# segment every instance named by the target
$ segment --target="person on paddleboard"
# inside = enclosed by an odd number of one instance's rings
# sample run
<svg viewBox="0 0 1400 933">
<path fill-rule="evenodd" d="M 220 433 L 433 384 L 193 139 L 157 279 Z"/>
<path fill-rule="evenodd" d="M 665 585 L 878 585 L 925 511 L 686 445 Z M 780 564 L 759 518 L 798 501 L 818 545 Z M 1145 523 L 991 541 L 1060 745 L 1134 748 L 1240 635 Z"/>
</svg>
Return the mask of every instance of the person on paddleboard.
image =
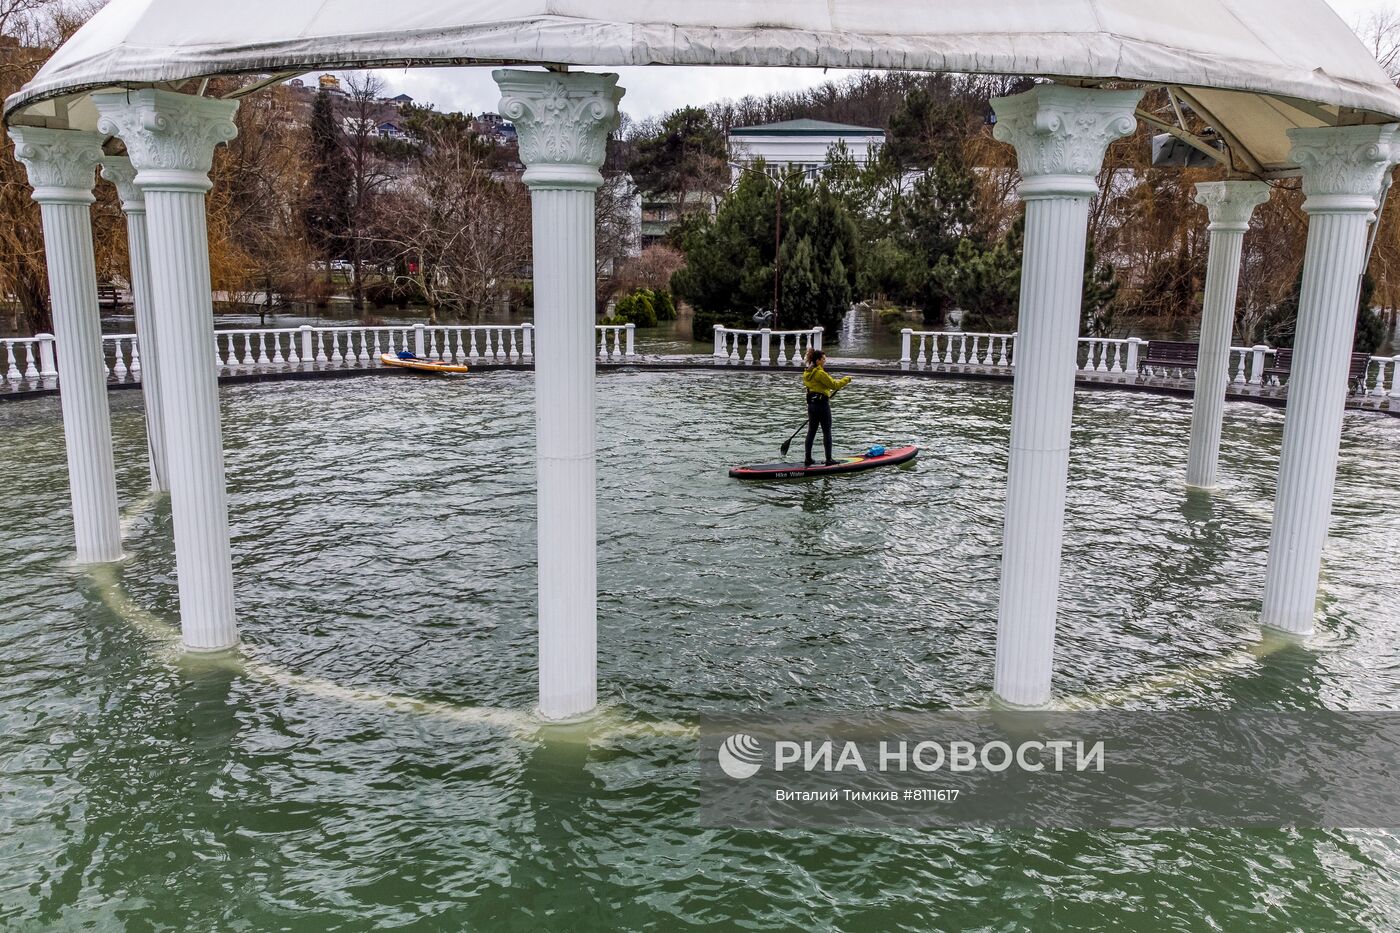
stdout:
<svg viewBox="0 0 1400 933">
<path fill-rule="evenodd" d="M 832 450 L 832 418 L 830 400 L 835 391 L 848 385 L 853 380 L 849 376 L 838 379 L 833 377 L 824 370 L 825 353 L 818 349 L 808 349 L 805 358 L 805 367 L 802 379 L 805 388 L 808 411 L 808 426 L 805 445 L 805 466 L 810 467 L 814 465 L 813 454 L 813 443 L 819 426 L 823 434 L 825 457 L 825 465 L 835 465 Z"/>
</svg>

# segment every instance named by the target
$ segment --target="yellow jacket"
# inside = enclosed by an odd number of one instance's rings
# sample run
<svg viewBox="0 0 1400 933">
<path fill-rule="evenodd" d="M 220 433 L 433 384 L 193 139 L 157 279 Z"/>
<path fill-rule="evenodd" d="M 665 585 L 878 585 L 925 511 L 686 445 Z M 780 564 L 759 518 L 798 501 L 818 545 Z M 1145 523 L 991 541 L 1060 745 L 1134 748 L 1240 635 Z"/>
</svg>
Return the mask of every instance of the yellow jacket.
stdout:
<svg viewBox="0 0 1400 933">
<path fill-rule="evenodd" d="M 822 368 L 815 366 L 804 370 L 802 380 L 807 391 L 821 394 L 829 398 L 838 389 L 846 386 L 853 380 L 849 376 L 839 379 L 835 379 Z"/>
</svg>

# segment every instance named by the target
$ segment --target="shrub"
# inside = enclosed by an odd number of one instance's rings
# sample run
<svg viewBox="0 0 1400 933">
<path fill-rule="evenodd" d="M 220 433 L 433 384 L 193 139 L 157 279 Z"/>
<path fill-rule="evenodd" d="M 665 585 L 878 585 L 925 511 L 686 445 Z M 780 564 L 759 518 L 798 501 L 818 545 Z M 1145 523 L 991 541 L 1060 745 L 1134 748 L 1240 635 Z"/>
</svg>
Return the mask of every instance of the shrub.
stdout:
<svg viewBox="0 0 1400 933">
<path fill-rule="evenodd" d="M 912 314 L 899 307 L 887 307 L 876 310 L 875 315 L 880 325 L 890 332 L 898 334 L 906 327 L 910 327 L 917 323 L 919 317 L 916 313 Z"/>
<path fill-rule="evenodd" d="M 716 325 L 723 325 L 727 327 L 742 327 L 745 323 L 743 315 L 731 311 L 718 313 L 695 308 L 692 321 L 692 334 L 694 339 L 699 342 L 708 343 L 713 341 L 714 329 Z"/>
<path fill-rule="evenodd" d="M 640 289 L 635 292 L 616 301 L 615 317 L 625 322 L 634 324 L 638 327 L 657 327 L 658 317 L 650 290 Z"/>
<path fill-rule="evenodd" d="M 677 317 L 677 310 L 673 299 L 668 290 L 656 290 L 654 294 L 653 303 L 658 321 L 674 321 Z"/>
</svg>

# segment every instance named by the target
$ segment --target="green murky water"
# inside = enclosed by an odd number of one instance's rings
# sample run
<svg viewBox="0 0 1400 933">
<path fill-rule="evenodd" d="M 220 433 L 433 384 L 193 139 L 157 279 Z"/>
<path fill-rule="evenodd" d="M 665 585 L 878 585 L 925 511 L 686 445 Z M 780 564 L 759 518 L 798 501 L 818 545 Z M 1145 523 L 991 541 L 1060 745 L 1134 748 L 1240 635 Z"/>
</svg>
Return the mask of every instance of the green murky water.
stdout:
<svg viewBox="0 0 1400 933">
<path fill-rule="evenodd" d="M 533 699 L 533 391 L 528 374 L 502 373 L 454 382 L 377 378 L 228 388 L 223 393 L 235 574 L 247 663 L 182 662 L 162 634 L 176 607 L 168 505 L 132 510 L 126 562 L 112 580 L 71 569 L 60 420 L 54 400 L 0 405 L 0 654 L 0 927 L 23 930 L 893 929 L 1393 929 L 1400 925 L 1400 841 L 1385 832 L 754 832 L 697 827 L 693 741 L 664 729 L 707 711 L 937 709 L 983 703 L 990 685 L 1010 388 L 901 378 L 861 380 L 838 404 L 838 435 L 850 446 L 915 440 L 928 449 L 915 468 L 786 485 L 737 485 L 721 467 L 767 456 L 801 417 L 791 375 L 616 373 L 600 377 L 600 689 L 609 710 L 592 733 L 545 737 L 479 710 L 527 711 Z M 1211 497 L 1182 490 L 1189 404 L 1168 398 L 1082 393 L 1076 419 L 1056 691 L 1149 707 L 1397 708 L 1400 703 L 1400 506 L 1395 498 L 1400 420 L 1348 414 L 1323 592 L 1326 619 L 1314 640 L 1205 676 L 1177 677 L 1253 644 L 1282 414 L 1246 405 L 1227 408 L 1223 490 Z M 137 504 L 146 480 L 138 394 L 112 394 L 122 500 Z"/>
</svg>

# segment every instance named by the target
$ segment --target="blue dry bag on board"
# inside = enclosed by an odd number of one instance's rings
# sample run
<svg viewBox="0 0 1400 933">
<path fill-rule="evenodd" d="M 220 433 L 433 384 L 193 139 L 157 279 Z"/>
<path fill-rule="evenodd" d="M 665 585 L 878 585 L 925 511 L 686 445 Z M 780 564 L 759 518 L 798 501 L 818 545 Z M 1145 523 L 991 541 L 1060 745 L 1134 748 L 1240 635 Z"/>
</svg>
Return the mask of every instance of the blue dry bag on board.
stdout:
<svg viewBox="0 0 1400 933">
<path fill-rule="evenodd" d="M 416 358 L 415 354 L 411 351 L 407 350 L 403 350 L 398 353 L 398 358 L 401 360 L 412 360 Z"/>
<path fill-rule="evenodd" d="M 871 457 L 878 457 L 884 455 L 886 452 L 886 448 L 880 445 L 876 445 L 869 448 L 864 456 Z"/>
</svg>

